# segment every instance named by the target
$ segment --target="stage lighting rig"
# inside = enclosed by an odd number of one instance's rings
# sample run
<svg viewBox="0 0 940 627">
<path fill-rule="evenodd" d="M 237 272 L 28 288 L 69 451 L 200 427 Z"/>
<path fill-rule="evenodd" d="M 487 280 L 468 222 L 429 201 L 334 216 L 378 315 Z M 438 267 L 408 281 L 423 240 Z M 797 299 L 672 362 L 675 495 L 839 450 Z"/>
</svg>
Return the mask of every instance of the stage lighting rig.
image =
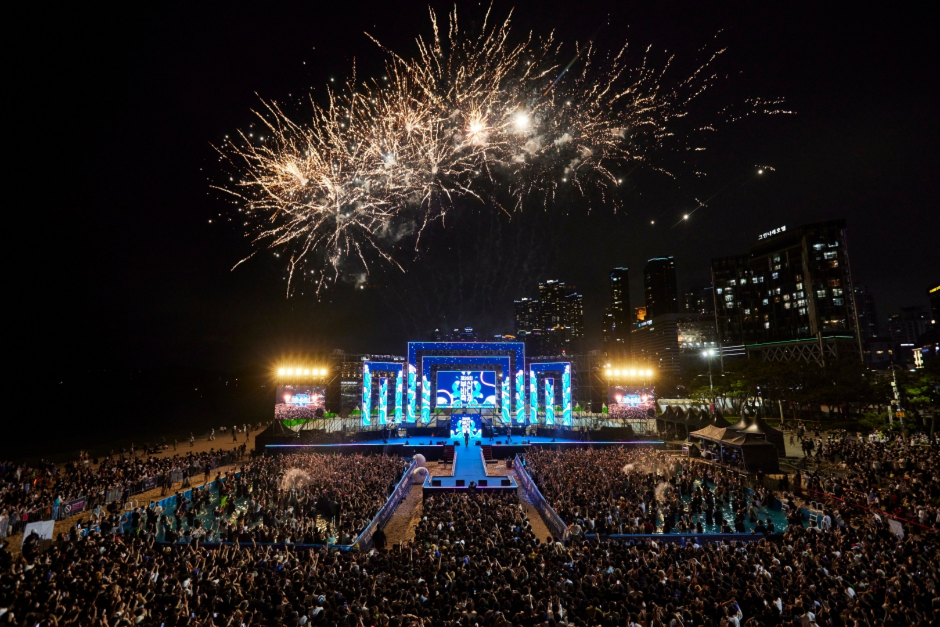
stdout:
<svg viewBox="0 0 940 627">
<path fill-rule="evenodd" d="M 612 365 L 608 364 L 605 368 L 604 373 L 606 377 L 609 381 L 629 381 L 634 382 L 651 380 L 654 376 L 654 370 L 650 368 L 627 365 Z"/>
<path fill-rule="evenodd" d="M 295 381 L 324 379 L 328 374 L 328 369 L 322 366 L 302 365 L 300 366 L 288 366 L 278 367 L 276 371 L 276 379 L 284 381 Z"/>
</svg>

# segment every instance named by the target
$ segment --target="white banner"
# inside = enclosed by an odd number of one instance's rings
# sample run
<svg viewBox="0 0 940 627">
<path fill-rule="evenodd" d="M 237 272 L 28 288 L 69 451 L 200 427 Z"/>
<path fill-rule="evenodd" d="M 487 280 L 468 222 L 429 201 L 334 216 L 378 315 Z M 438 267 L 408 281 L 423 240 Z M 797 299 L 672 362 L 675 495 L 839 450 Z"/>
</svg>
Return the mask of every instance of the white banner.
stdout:
<svg viewBox="0 0 940 627">
<path fill-rule="evenodd" d="M 51 540 L 53 539 L 54 529 L 54 520 L 31 522 L 26 525 L 23 534 L 23 540 L 20 547 L 34 530 L 37 533 L 40 539 Z"/>
</svg>

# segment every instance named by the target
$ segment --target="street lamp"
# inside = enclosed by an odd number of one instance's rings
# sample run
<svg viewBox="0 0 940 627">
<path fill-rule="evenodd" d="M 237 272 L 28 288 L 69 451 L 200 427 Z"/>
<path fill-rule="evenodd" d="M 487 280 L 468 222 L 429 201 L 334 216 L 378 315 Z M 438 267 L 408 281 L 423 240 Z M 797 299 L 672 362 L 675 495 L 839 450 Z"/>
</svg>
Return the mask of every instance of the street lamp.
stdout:
<svg viewBox="0 0 940 627">
<path fill-rule="evenodd" d="M 709 370 L 709 375 L 710 391 L 712 398 L 714 398 L 713 383 L 712 377 L 711 358 L 714 354 L 714 349 L 706 349 L 703 353 L 703 357 L 707 359 Z"/>
</svg>

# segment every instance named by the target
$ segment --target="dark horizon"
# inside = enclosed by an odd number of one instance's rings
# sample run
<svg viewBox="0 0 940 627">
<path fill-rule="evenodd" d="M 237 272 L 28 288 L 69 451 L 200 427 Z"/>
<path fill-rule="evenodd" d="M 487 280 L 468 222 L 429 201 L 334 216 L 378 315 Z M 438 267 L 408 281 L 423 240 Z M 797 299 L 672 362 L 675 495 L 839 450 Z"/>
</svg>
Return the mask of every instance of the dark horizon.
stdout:
<svg viewBox="0 0 940 627">
<path fill-rule="evenodd" d="M 793 116 L 757 116 L 723 129 L 705 156 L 706 177 L 670 179 L 638 169 L 624 187 L 622 212 L 567 197 L 547 211 L 529 207 L 510 218 L 487 206 L 467 203 L 427 232 L 427 245 L 417 257 L 405 256 L 407 274 L 385 266 L 366 278 L 351 270 L 347 281 L 315 298 L 307 285 L 287 299 L 283 259 L 264 253 L 231 271 L 252 249 L 239 227 L 229 221 L 232 209 L 210 185 L 222 172 L 212 145 L 250 123 L 259 98 L 281 101 L 322 94 L 330 78 L 376 74 L 381 57 L 365 30 L 396 51 L 413 54 L 415 36 L 431 31 L 426 6 L 336 5 L 325 11 L 309 7 L 212 5 L 114 14 L 99 7 L 68 8 L 29 22 L 24 33 L 41 51 L 20 60 L 15 81 L 30 135 L 20 163 L 26 188 L 34 191 L 24 212 L 41 219 L 29 261 L 34 267 L 25 292 L 29 369 L 41 377 L 75 369 L 151 369 L 182 366 L 226 372 L 269 364 L 284 354 L 341 348 L 350 353 L 401 353 L 409 339 L 423 339 L 432 329 L 473 326 L 485 333 L 512 333 L 512 300 L 536 294 L 539 281 L 558 278 L 583 293 L 588 348 L 598 348 L 610 269 L 629 267 L 632 306 L 642 304 L 642 267 L 648 257 L 675 256 L 679 290 L 707 284 L 710 258 L 742 253 L 769 229 L 843 218 L 848 222 L 853 278 L 873 290 L 882 322 L 900 307 L 927 302 L 926 289 L 940 267 L 937 249 L 936 94 L 929 77 L 937 73 L 927 53 L 930 20 L 909 11 L 886 12 L 810 5 L 783 8 L 742 3 L 690 9 L 680 4 L 586 6 L 522 2 L 494 4 L 498 19 L 514 8 L 514 33 L 554 31 L 565 44 L 590 38 L 605 52 L 628 40 L 633 48 L 675 52 L 678 65 L 701 61 L 700 50 L 718 39 L 729 48 L 719 68 L 730 75 L 719 97 L 736 104 L 750 97 L 784 97 Z M 460 17 L 473 29 L 486 5 L 460 8 Z M 697 201 L 714 196 L 713 202 L 673 228 Z M 442 20 L 451 5 L 431 3 Z M 774 168 L 758 178 L 753 174 L 759 164 Z"/>
</svg>

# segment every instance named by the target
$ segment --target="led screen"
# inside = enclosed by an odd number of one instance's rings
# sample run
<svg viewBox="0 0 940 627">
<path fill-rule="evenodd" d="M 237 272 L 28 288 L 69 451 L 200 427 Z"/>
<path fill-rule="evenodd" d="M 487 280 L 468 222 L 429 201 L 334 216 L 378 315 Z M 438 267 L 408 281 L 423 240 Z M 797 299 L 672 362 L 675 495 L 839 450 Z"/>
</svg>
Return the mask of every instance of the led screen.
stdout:
<svg viewBox="0 0 940 627">
<path fill-rule="evenodd" d="M 482 422 L 480 414 L 452 414 L 450 424 L 450 438 L 463 438 L 465 433 L 472 439 L 482 437 Z"/>
<path fill-rule="evenodd" d="M 496 407 L 496 371 L 437 371 L 437 382 L 436 408 L 483 408 Z"/>
<path fill-rule="evenodd" d="M 277 386 L 275 413 L 275 420 L 309 420 L 315 418 L 316 410 L 325 408 L 325 387 L 305 384 L 287 384 Z"/>
<path fill-rule="evenodd" d="M 608 405 L 613 405 L 636 406 L 645 408 L 651 407 L 654 400 L 653 396 L 646 391 L 630 386 L 608 386 Z"/>
</svg>

